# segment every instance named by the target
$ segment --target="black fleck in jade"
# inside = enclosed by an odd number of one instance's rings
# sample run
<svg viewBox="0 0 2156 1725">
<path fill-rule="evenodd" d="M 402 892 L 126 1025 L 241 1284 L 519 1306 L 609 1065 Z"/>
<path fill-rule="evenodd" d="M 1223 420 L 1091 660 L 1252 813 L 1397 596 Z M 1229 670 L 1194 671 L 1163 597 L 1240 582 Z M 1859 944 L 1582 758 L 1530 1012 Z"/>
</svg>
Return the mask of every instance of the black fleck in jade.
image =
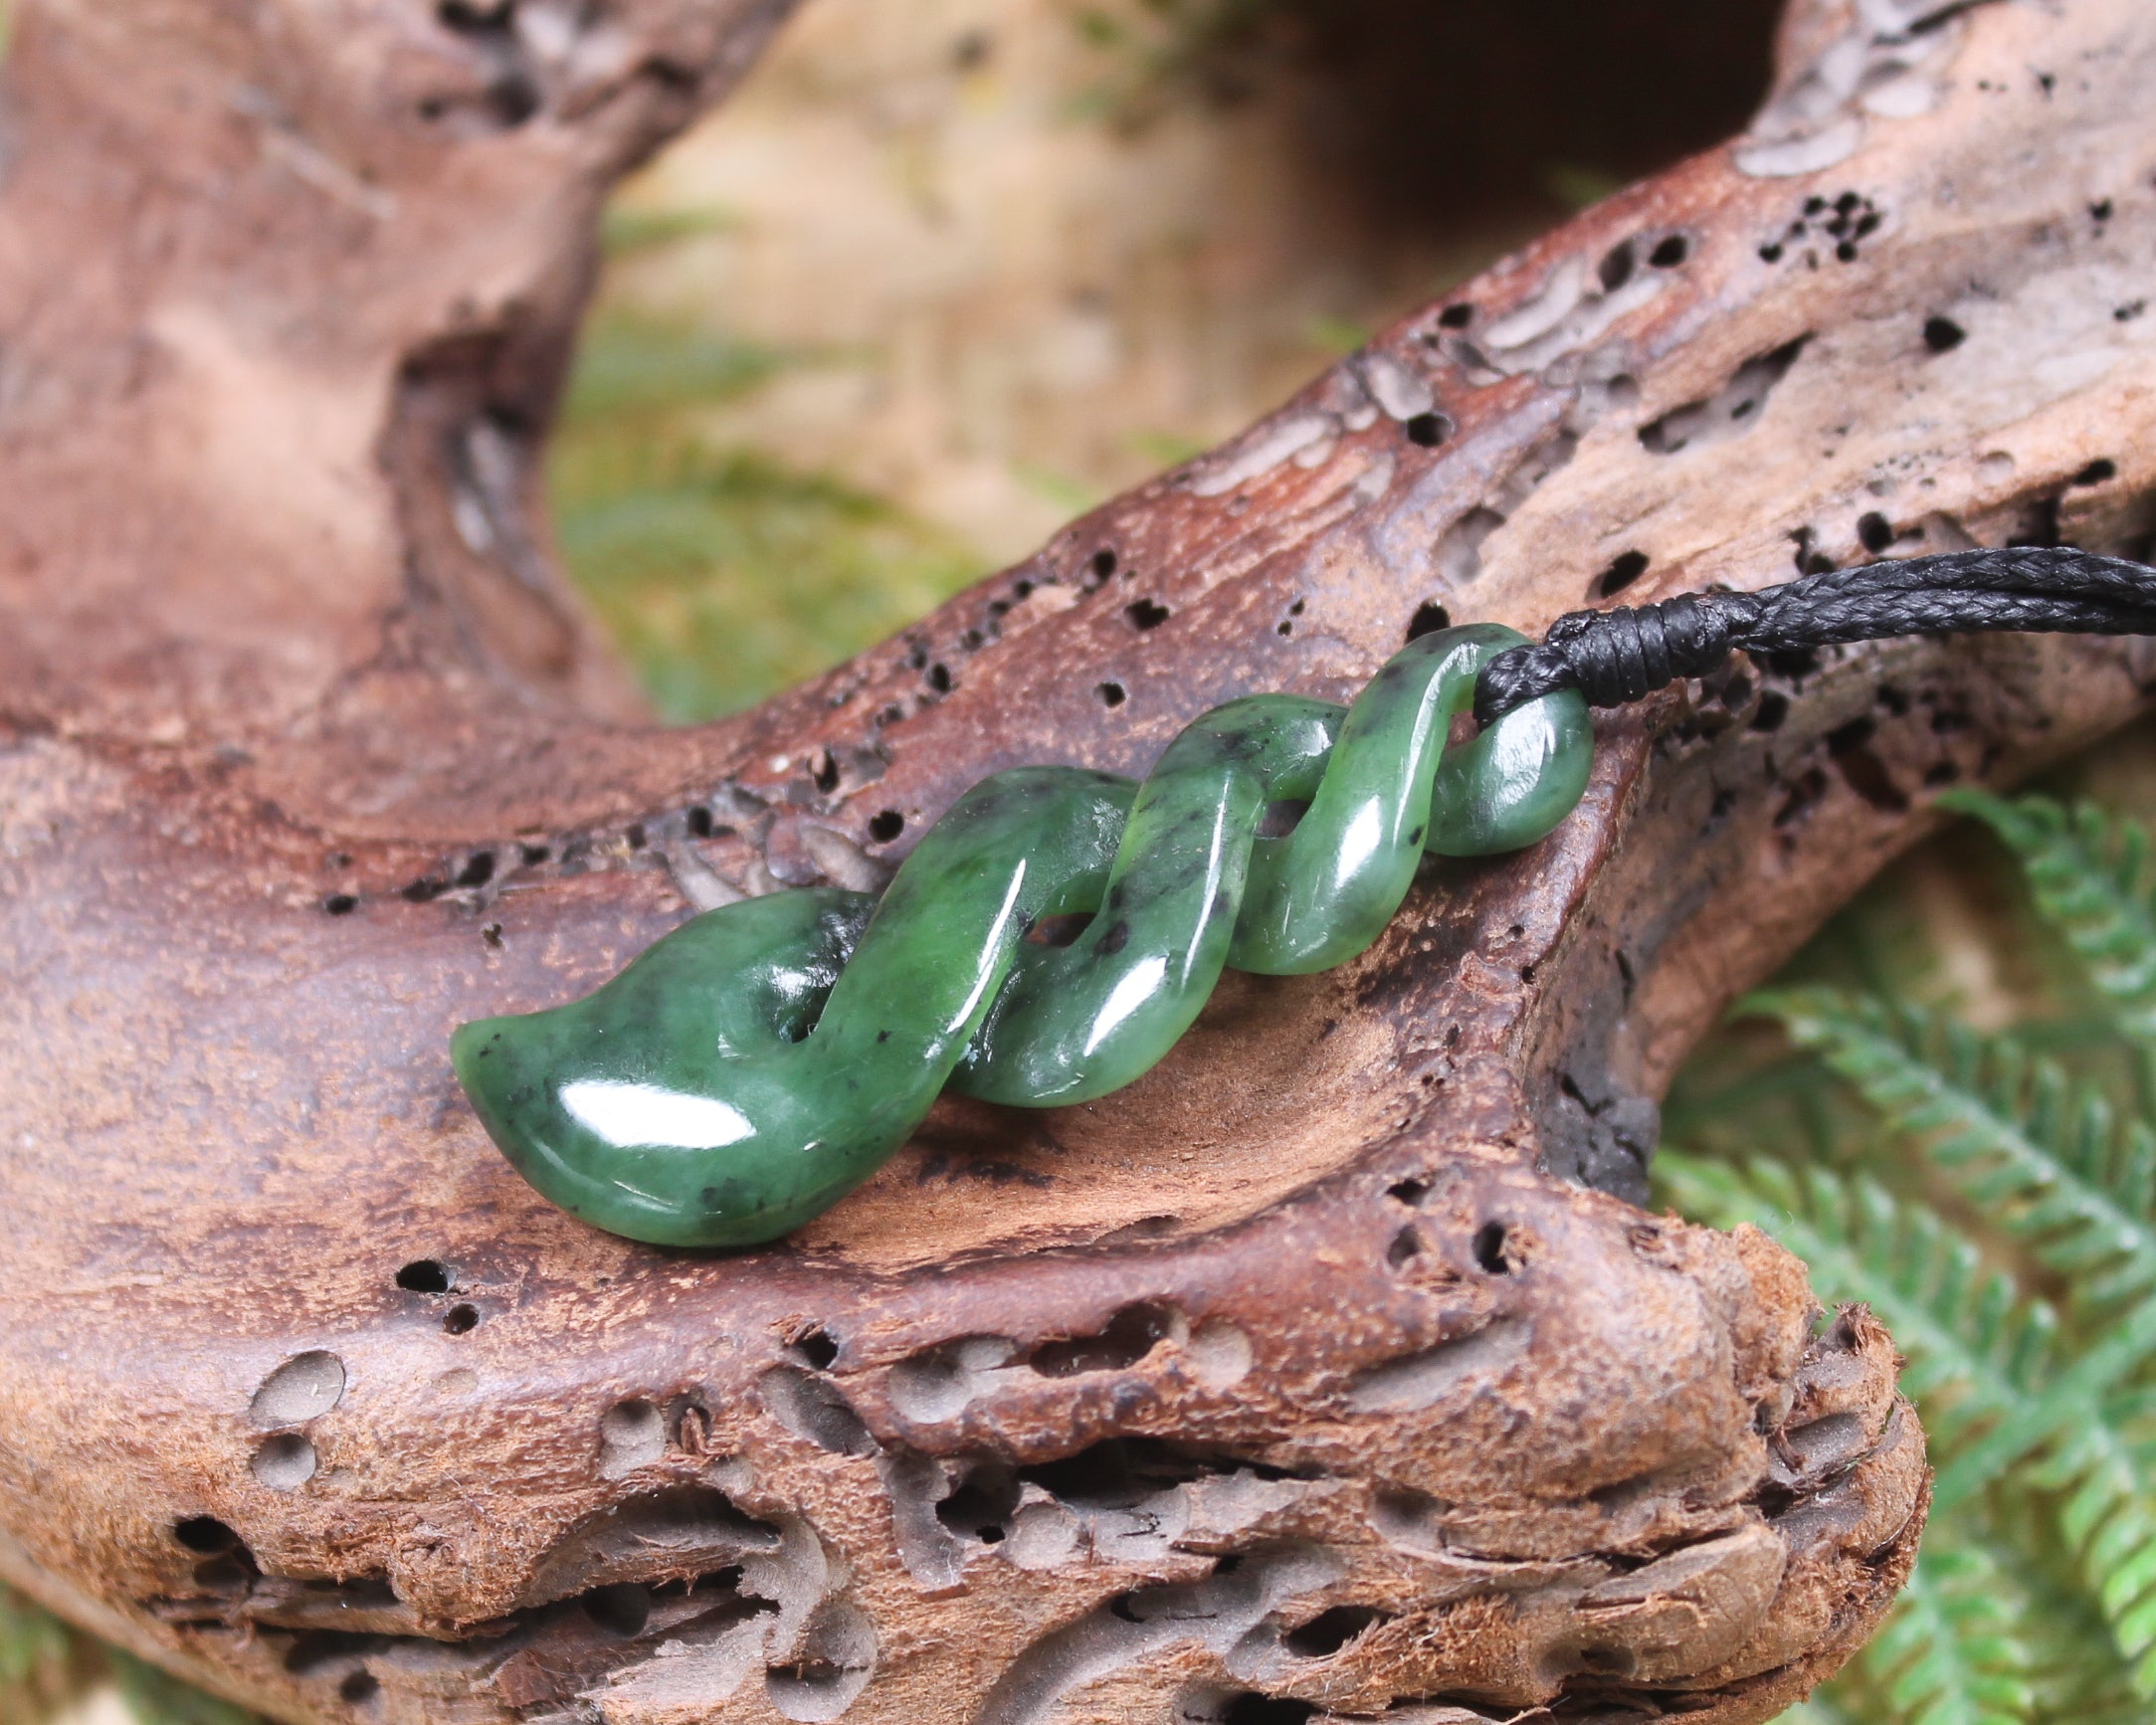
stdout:
<svg viewBox="0 0 2156 1725">
<path fill-rule="evenodd" d="M 611 1233 L 666 1246 L 742 1246 L 781 1237 L 846 1196 L 906 1140 L 945 1085 L 1002 1103 L 1045 1106 L 1087 1101 L 1130 1082 L 1159 1060 L 1193 1022 L 1226 966 L 1272 975 L 1323 971 L 1367 949 L 1401 905 L 1424 853 L 1466 857 L 1514 850 L 1544 837 L 1575 805 L 1587 783 L 1592 733 L 1584 700 L 1569 690 L 1529 701 L 1457 748 L 1446 744 L 1485 662 L 1524 638 L 1484 624 L 1420 637 L 1383 668 L 1350 708 L 1283 694 L 1246 697 L 1205 713 L 1174 740 L 1143 784 L 1068 766 L 1007 770 L 972 788 L 921 840 L 882 897 L 819 888 L 781 892 L 702 914 L 660 941 L 591 997 L 546 1012 L 468 1023 L 452 1039 L 454 1066 L 494 1141 L 541 1194 Z M 1048 918 L 1089 917 L 1068 946 L 1027 940 Z M 1270 805 L 1308 803 L 1283 837 L 1258 836 Z"/>
</svg>

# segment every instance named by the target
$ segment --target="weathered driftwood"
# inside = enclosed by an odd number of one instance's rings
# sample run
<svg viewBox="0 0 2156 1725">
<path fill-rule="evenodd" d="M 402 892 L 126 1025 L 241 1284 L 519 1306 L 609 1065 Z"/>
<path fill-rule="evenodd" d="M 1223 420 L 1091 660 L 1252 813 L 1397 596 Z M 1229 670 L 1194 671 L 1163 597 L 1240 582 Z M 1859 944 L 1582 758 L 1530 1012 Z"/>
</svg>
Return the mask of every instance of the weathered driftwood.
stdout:
<svg viewBox="0 0 2156 1725">
<path fill-rule="evenodd" d="M 1561 836 L 1523 858 L 1437 869 L 1375 952 L 1335 976 L 1233 983 L 1163 1069 L 1100 1105 L 1039 1116 L 950 1104 L 879 1180 L 784 1247 L 714 1258 L 635 1248 L 549 1212 L 484 1141 L 447 1068 L 452 1024 L 584 990 L 697 903 L 786 881 L 871 882 L 955 793 L 991 767 L 1050 758 L 1138 770 L 1188 715 L 1245 689 L 1347 690 L 1434 608 L 1532 627 L 1597 595 L 1772 583 L 1806 562 L 2042 536 L 2135 548 L 2156 477 L 2155 14 L 2139 0 L 1801 7 L 1786 26 L 1781 86 L 1752 135 L 1612 200 L 1393 330 L 1231 446 L 1110 504 L 897 640 L 742 718 L 688 732 L 644 730 L 547 565 L 532 463 L 589 272 L 591 219 L 607 183 L 726 84 L 783 4 L 49 0 L 23 6 L 8 68 L 0 214 L 0 943 L 6 1089 L 0 1573 L 101 1630 L 290 1719 L 1078 1723 L 1386 1717 L 1760 1720 L 1837 1665 L 1875 1624 L 1914 1553 L 1925 1473 L 1886 1336 L 1860 1312 L 1813 1333 L 1801 1266 L 1757 1235 L 1723 1236 L 1636 1210 L 1658 1089 L 1699 1028 L 1919 828 L 1932 786 L 2020 773 L 2134 711 L 2151 666 L 2138 645 L 2011 639 L 1884 647 L 1749 668 L 1603 722 L 1597 783 Z"/>
</svg>

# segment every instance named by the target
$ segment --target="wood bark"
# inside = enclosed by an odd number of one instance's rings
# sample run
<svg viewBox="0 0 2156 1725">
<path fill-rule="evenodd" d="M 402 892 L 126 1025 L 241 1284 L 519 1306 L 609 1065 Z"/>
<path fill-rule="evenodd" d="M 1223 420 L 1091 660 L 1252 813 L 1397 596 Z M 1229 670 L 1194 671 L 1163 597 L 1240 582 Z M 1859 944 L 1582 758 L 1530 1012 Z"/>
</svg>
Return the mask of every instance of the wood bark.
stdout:
<svg viewBox="0 0 2156 1725">
<path fill-rule="evenodd" d="M 1878 1621 L 1913 1557 L 1927 1477 L 1886 1335 L 1860 1309 L 1819 1324 L 1800 1264 L 1756 1233 L 1726 1236 L 1639 1210 L 1658 1091 L 1700 1028 L 1914 835 L 1937 786 L 2019 775 L 2136 712 L 2156 668 L 2141 643 L 1997 638 L 1872 647 L 1750 666 L 1600 720 L 1596 781 L 1560 835 L 1523 857 L 1434 868 L 1376 950 L 1335 975 L 1232 982 L 1163 1068 L 1099 1105 L 1039 1115 L 950 1103 L 872 1185 L 784 1246 L 726 1257 L 639 1248 L 551 1213 L 487 1144 L 448 1071 L 450 1027 L 586 990 L 697 904 L 818 879 L 868 886 L 981 773 L 1047 759 L 1137 772 L 1201 708 L 1255 688 L 1344 696 L 1433 610 L 1535 629 L 1581 603 L 1771 583 L 1823 560 L 2040 538 L 2138 551 L 2156 489 L 2155 14 L 2137 2 L 1801 4 L 1785 23 L 1778 86 L 1750 134 L 1618 196 L 1396 326 L 1230 445 L 1111 503 L 890 643 L 745 716 L 689 731 L 651 729 L 551 570 L 534 462 L 590 277 L 592 222 L 608 184 L 724 90 L 787 9 L 781 1 L 31 0 L 10 53 L 0 144 L 0 1022 L 6 1284 L 0 1295 L 0 1574 L 123 1642 L 288 1720 L 454 1722 L 1352 1720 L 1763 1720 L 1839 1664 Z"/>
</svg>

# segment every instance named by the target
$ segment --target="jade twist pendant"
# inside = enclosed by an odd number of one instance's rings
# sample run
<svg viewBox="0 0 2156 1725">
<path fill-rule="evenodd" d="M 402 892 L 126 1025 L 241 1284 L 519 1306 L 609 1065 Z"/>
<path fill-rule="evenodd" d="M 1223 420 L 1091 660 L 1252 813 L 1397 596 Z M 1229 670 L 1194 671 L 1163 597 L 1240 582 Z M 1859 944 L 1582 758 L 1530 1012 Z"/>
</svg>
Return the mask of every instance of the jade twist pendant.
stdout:
<svg viewBox="0 0 2156 1725">
<path fill-rule="evenodd" d="M 826 888 L 783 891 L 703 913 L 661 940 L 590 997 L 543 1012 L 465 1024 L 451 1042 L 454 1066 L 491 1137 L 529 1182 L 560 1207 L 612 1233 L 666 1246 L 740 1246 L 777 1238 L 840 1201 L 907 1139 L 945 1086 L 1000 1103 L 1041 1107 L 1082 1102 L 1126 1085 L 1157 1062 L 1196 1019 L 1226 966 L 1277 976 L 1327 970 L 1366 950 L 1401 906 L 1423 855 L 1473 856 L 1516 850 L 1545 837 L 1577 803 L 1588 778 L 1593 734 L 1584 699 L 1569 690 L 1529 701 L 1458 747 L 1447 743 L 1484 663 L 1525 638 L 1479 624 L 1422 636 L 1386 664 L 1349 708 L 1286 694 L 1245 696 L 1202 715 L 1174 739 L 1144 783 L 1069 766 L 1006 770 L 976 785 L 921 839 L 881 897 Z M 1069 946 L 1025 939 L 1045 917 L 1089 917 Z M 1308 804 L 1289 834 L 1259 836 L 1269 804 Z"/>
</svg>

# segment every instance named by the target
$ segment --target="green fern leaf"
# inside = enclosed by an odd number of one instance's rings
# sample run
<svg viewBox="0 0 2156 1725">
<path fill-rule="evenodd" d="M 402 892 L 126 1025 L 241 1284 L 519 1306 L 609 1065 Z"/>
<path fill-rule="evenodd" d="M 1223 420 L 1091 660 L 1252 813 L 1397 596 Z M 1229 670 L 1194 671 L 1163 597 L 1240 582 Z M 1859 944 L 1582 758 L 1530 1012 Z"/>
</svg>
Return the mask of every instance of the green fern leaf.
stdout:
<svg viewBox="0 0 2156 1725">
<path fill-rule="evenodd" d="M 2030 1680 L 2031 1653 L 2015 1630 L 2015 1612 L 1998 1562 L 1983 1548 L 1932 1545 L 1926 1547 L 1887 1624 L 1862 1652 L 1866 1674 L 1907 1725 L 2022 1725 L 2033 1717 L 2037 1696 Z"/>
<path fill-rule="evenodd" d="M 1830 1691 L 1817 1694 L 1777 1715 L 1773 1725 L 1865 1725 L 1862 1715 L 1847 1708 Z"/>
<path fill-rule="evenodd" d="M 2090 1406 L 2156 1360 L 2156 1227 L 2137 1204 L 2152 1151 L 2144 1124 L 2119 1128 L 2099 1095 L 2071 1084 L 2054 1062 L 2033 1060 L 2008 1039 L 1984 1037 L 1913 1007 L 1810 988 L 1760 996 L 1754 1005 L 1780 1020 L 1795 1041 L 1818 1052 L 1879 1111 L 1893 1132 L 1918 1142 L 1985 1214 L 2028 1242 L 2041 1259 L 2068 1276 L 2099 1320 L 2097 1335 L 2038 1398 L 2032 1397 L 2001 1418 L 1943 1468 L 1936 1487 L 1938 1502 L 1949 1507 L 1995 1480 L 2022 1457 L 2068 1437 L 2089 1422 L 2110 1430 Z"/>
<path fill-rule="evenodd" d="M 1983 820 L 2020 859 L 2039 909 L 2087 968 L 2092 983 L 2112 1002 L 2120 1029 L 2137 1042 L 2156 1045 L 2156 879 L 2152 879 L 2149 835 L 2141 825 L 2082 803 L 2068 808 L 2041 795 L 2008 800 L 1978 789 L 1964 788 L 1942 794 L 1939 805 Z"/>
<path fill-rule="evenodd" d="M 2058 1523 L 2080 1566 L 2122 1655 L 2133 1662 L 2135 1687 L 2145 1696 L 2156 1695 L 2156 1503 L 2146 1486 L 2149 1457 L 2106 1422 L 2096 1419 L 2075 1426 L 2031 1472 L 2031 1481 L 2062 1493 Z"/>
<path fill-rule="evenodd" d="M 894 505 L 829 477 L 796 473 L 755 455 L 719 453 L 658 430 L 608 436 L 591 428 L 558 442 L 552 466 L 564 562 L 643 674 L 663 713 L 681 721 L 709 717 L 827 667 L 927 610 L 980 571 L 974 554 Z"/>
<path fill-rule="evenodd" d="M 2072 1278 L 2084 1301 L 2108 1318 L 2156 1290 L 2156 1220 L 2149 1209 L 2156 1136 L 2143 1121 L 2118 1122 L 2109 1103 L 2090 1086 L 2073 1083 L 2056 1062 L 2032 1057 L 2008 1037 L 1987 1037 L 1914 1006 L 1813 988 L 1757 994 L 1748 1007 L 1778 1019 L 1794 1042 L 1817 1052 L 1880 1113 L 1892 1133 L 1917 1142 L 1983 1212 L 2029 1244 L 2043 1262 Z"/>
<path fill-rule="evenodd" d="M 1738 1167 L 1665 1149 L 1657 1155 L 1656 1176 L 1681 1213 L 1728 1229 L 1746 1221 L 1775 1237 L 1809 1264 L 1815 1288 L 1829 1301 L 1865 1300 L 1879 1313 L 1905 1357 L 1902 1386 L 1919 1404 L 1935 1448 L 1943 1452 L 1972 1441 L 2044 1398 L 2054 1373 L 2055 1316 L 2044 1302 L 2023 1300 L 2005 1275 L 1983 1272 L 1976 1248 L 1927 1208 L 1899 1202 L 1874 1182 L 1861 1177 L 1847 1182 L 1825 1169 L 1797 1170 L 1764 1157 Z"/>
<path fill-rule="evenodd" d="M 2121 1658 L 2096 1601 L 2084 1590 L 2074 1556 L 2066 1551 L 2058 1531 L 2057 1506 L 2039 1489 L 2003 1495 L 1986 1519 L 1986 1545 L 2014 1553 L 2008 1576 L 2003 1577 L 2020 1632 L 2036 1658 L 2031 1679 L 2038 1695 L 2038 1719 L 2077 1725 L 2148 1725 L 2150 1708 L 2134 1691 L 2129 1665 Z M 1934 1521 L 1935 1528 L 1967 1520 L 1966 1515 L 1951 1513 Z"/>
<path fill-rule="evenodd" d="M 2019 1461 L 2026 1482 L 2060 1494 L 2058 1525 L 2141 1694 L 2156 1695 L 2156 1502 L 2142 1484 L 2147 1467 L 2096 1392 L 2098 1382 L 2119 1369 L 2106 1347 L 2127 1352 L 2127 1342 L 2105 1343 L 2061 1363 L 2045 1305 L 2022 1298 L 2002 1273 L 1981 1274 L 1975 1247 L 1924 1206 L 1899 1200 L 1865 1177 L 1845 1181 L 1823 1169 L 1795 1170 L 1763 1158 L 1738 1169 L 1665 1152 L 1657 1172 L 1680 1210 L 1725 1227 L 1751 1221 L 1805 1258 L 1825 1298 L 1868 1299 L 1907 1356 L 1902 1386 L 1916 1400 L 1943 1465 L 1934 1487 L 1934 1514 L 1951 1513 Z"/>
</svg>

